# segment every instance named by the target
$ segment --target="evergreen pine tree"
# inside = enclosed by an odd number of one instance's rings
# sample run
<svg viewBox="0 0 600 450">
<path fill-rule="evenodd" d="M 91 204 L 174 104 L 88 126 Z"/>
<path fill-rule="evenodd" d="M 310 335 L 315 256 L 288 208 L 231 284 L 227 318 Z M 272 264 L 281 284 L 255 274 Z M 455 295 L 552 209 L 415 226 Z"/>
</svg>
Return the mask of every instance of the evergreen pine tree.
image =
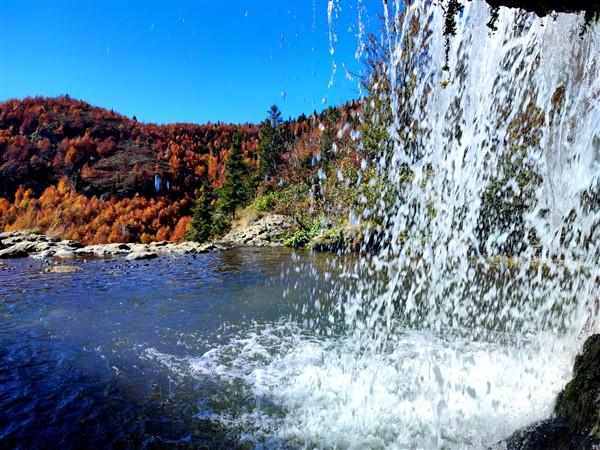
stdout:
<svg viewBox="0 0 600 450">
<path fill-rule="evenodd" d="M 268 111 L 268 119 L 273 127 L 276 128 L 282 123 L 282 117 L 281 119 L 282 114 L 277 105 L 273 104 Z"/>
<path fill-rule="evenodd" d="M 225 165 L 225 182 L 222 187 L 221 191 L 220 208 L 226 213 L 234 216 L 236 207 L 245 201 L 247 196 L 245 179 L 247 175 L 247 168 L 243 160 L 243 155 L 241 145 L 242 136 L 240 131 L 236 131 L 233 137 L 231 149 L 229 151 Z"/>
<path fill-rule="evenodd" d="M 284 139 L 281 128 L 282 121 L 281 116 L 281 112 L 276 105 L 272 105 L 268 112 L 268 116 L 262 123 L 259 132 L 258 154 L 259 160 L 259 170 L 261 177 L 266 178 L 275 175 L 278 165 L 281 161 L 281 156 L 284 145 Z"/>
<path fill-rule="evenodd" d="M 190 239 L 197 242 L 204 242 L 210 238 L 212 234 L 212 215 L 213 211 L 212 202 L 212 196 L 209 191 L 205 186 L 202 186 L 200 196 L 196 199 L 191 224 Z"/>
</svg>

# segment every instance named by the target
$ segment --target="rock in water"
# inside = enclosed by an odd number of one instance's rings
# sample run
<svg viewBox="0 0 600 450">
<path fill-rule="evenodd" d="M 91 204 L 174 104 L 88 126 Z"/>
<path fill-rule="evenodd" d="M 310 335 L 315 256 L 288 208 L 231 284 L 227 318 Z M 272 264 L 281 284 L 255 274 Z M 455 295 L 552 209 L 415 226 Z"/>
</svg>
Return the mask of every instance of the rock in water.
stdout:
<svg viewBox="0 0 600 450">
<path fill-rule="evenodd" d="M 555 408 L 555 417 L 545 420 L 513 434 L 505 443 L 507 450 L 577 449 L 600 449 L 600 333 L 587 338 L 582 351 L 576 358 L 573 378 L 558 396 Z"/>
<path fill-rule="evenodd" d="M 80 268 L 76 266 L 63 265 L 59 265 L 57 266 L 50 266 L 45 268 L 43 272 L 50 273 L 70 273 L 75 272 L 81 270 Z"/>
<path fill-rule="evenodd" d="M 582 351 L 575 360 L 573 378 L 559 395 L 556 403 L 555 412 L 557 416 L 565 418 L 572 429 L 577 432 L 600 439 L 600 333 L 587 338 Z"/>
<path fill-rule="evenodd" d="M 28 252 L 20 248 L 15 248 L 15 246 L 11 246 L 11 247 L 1 250 L 0 251 L 0 259 L 5 258 L 23 258 L 29 256 Z"/>
<path fill-rule="evenodd" d="M 144 260 L 153 259 L 157 257 L 157 254 L 152 252 L 133 252 L 126 257 L 127 260 Z"/>
</svg>

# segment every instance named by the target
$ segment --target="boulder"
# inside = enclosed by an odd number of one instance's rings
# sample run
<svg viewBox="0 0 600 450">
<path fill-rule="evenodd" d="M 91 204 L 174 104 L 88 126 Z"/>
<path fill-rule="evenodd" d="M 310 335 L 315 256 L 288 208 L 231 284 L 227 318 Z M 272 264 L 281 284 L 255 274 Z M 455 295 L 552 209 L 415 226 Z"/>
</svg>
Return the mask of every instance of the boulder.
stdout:
<svg viewBox="0 0 600 450">
<path fill-rule="evenodd" d="M 31 242 L 23 241 L 25 242 L 21 242 L 13 244 L 10 248 L 10 249 L 17 250 L 21 250 L 28 254 L 36 251 L 36 246 L 39 245 L 35 242 Z"/>
<path fill-rule="evenodd" d="M 19 258 L 28 257 L 29 253 L 21 248 L 15 248 L 15 246 L 11 246 L 11 247 L 0 250 L 0 259 L 7 258 Z"/>
<path fill-rule="evenodd" d="M 43 242 L 54 242 L 57 240 L 49 236 L 27 231 L 15 231 L 11 232 L 0 233 L 0 238 L 6 246 L 11 246 L 15 244 L 24 242 L 28 243 Z"/>
<path fill-rule="evenodd" d="M 15 250 L 22 250 L 29 254 L 33 253 L 46 251 L 55 248 L 56 244 L 52 242 L 38 241 L 28 242 L 30 241 L 24 241 L 15 244 L 10 247 Z"/>
<path fill-rule="evenodd" d="M 167 241 L 156 241 L 158 242 L 153 242 L 149 244 L 152 247 L 165 247 L 173 245 L 173 244 Z"/>
<path fill-rule="evenodd" d="M 70 273 L 75 272 L 80 270 L 82 269 L 76 266 L 62 265 L 56 265 L 54 266 L 50 266 L 45 268 L 44 271 L 46 273 Z"/>
<path fill-rule="evenodd" d="M 119 243 L 113 243 L 109 244 L 100 244 L 83 247 L 76 249 L 75 252 L 78 255 L 84 256 L 103 257 L 109 257 L 126 255 L 130 253 L 131 249 L 129 244 Z"/>
<path fill-rule="evenodd" d="M 158 251 L 164 253 L 173 253 L 194 254 L 198 254 L 207 252 L 207 244 L 202 244 L 195 242 L 188 241 L 190 242 L 172 243 L 165 246 L 161 246 L 157 247 L 153 244 L 149 244 L 152 251 Z"/>
<path fill-rule="evenodd" d="M 114 243 L 85 246 L 75 240 L 64 240 L 60 241 L 52 237 L 26 231 L 0 232 L 0 258 L 11 258 L 31 256 L 38 259 L 55 258 L 69 259 L 80 257 L 111 258 L 132 256 L 128 259 L 150 259 L 155 257 L 159 254 L 198 254 L 222 248 L 213 243 L 206 243 L 188 242 L 174 243 L 166 241 L 154 242 L 149 244 L 133 243 Z"/>
<path fill-rule="evenodd" d="M 51 255 L 56 258 L 67 259 L 72 259 L 76 257 L 77 255 L 74 250 L 66 248 L 59 247 L 55 249 L 57 250 L 52 250 L 53 254 Z"/>
<path fill-rule="evenodd" d="M 576 358 L 572 379 L 558 396 L 555 407 L 555 416 L 514 433 L 504 444 L 507 449 L 512 450 L 572 449 L 595 449 L 600 448 L 600 333 L 587 339 L 580 354 Z"/>
<path fill-rule="evenodd" d="M 144 252 L 133 252 L 129 254 L 126 258 L 128 260 L 147 260 L 157 258 L 157 254 L 153 252 L 146 251 Z"/>
<path fill-rule="evenodd" d="M 64 247 L 67 247 L 73 249 L 77 249 L 85 247 L 79 242 L 74 240 L 63 240 L 58 243 L 58 244 Z"/>
<path fill-rule="evenodd" d="M 340 249 L 344 247 L 344 242 L 343 235 L 340 233 L 331 232 L 327 229 L 321 231 L 318 235 L 311 239 L 309 244 L 310 248 L 316 251 L 335 251 Z"/>
<path fill-rule="evenodd" d="M 55 256 L 56 252 L 56 250 L 50 249 L 46 250 L 30 255 L 34 258 L 39 259 L 45 259 L 50 258 Z"/>
<path fill-rule="evenodd" d="M 275 214 L 271 214 L 260 219 L 245 226 L 233 229 L 222 238 L 221 242 L 229 244 L 259 246 L 276 246 L 283 245 L 283 239 L 299 227 L 296 222 L 292 217 Z"/>
<path fill-rule="evenodd" d="M 49 251 L 56 248 L 57 244 L 53 242 L 36 242 L 38 243 L 34 243 L 34 252 L 37 252 L 36 253 Z"/>
<path fill-rule="evenodd" d="M 526 450 L 569 449 L 588 450 L 597 449 L 598 442 L 591 438 L 585 435 L 574 433 L 570 428 L 567 422 L 564 418 L 556 417 L 535 424 L 523 430 L 518 431 L 512 435 L 502 447 L 508 450 Z"/>
<path fill-rule="evenodd" d="M 128 243 L 129 248 L 129 252 L 140 253 L 148 252 L 150 251 L 150 247 L 148 244 L 133 243 L 129 244 Z"/>
<path fill-rule="evenodd" d="M 318 235 L 311 239 L 308 246 L 315 251 L 337 251 L 341 250 L 354 251 L 359 251 L 363 243 L 364 236 L 359 226 L 350 224 L 346 224 L 341 227 L 335 227 L 323 228 Z"/>
<path fill-rule="evenodd" d="M 567 421 L 572 430 L 600 439 L 600 334 L 589 337 L 586 341 L 582 351 L 575 360 L 573 378 L 559 395 L 556 403 L 555 412 L 558 417 L 564 417 Z"/>
</svg>

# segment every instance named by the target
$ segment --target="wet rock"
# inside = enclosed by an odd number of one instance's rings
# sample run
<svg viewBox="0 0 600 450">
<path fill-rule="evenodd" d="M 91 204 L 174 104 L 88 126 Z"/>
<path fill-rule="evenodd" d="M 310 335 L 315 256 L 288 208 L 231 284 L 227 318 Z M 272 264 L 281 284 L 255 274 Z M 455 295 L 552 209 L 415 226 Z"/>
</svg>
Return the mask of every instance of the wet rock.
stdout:
<svg viewBox="0 0 600 450">
<path fill-rule="evenodd" d="M 75 250 L 75 254 L 82 256 L 104 257 L 108 257 L 121 256 L 129 254 L 131 250 L 130 246 L 128 244 L 118 243 L 112 243 L 110 244 L 100 244 L 83 247 L 79 248 Z"/>
<path fill-rule="evenodd" d="M 73 249 L 77 249 L 85 247 L 80 243 L 80 242 L 72 240 L 63 240 L 58 243 L 59 245 Z"/>
<path fill-rule="evenodd" d="M 15 248 L 15 246 L 11 246 L 2 250 L 0 250 L 0 259 L 7 258 L 19 258 L 28 257 L 29 253 L 21 248 Z"/>
<path fill-rule="evenodd" d="M 566 419 L 559 417 L 555 417 L 535 424 L 523 430 L 517 431 L 508 439 L 503 447 L 509 450 L 538 450 L 557 449 L 588 450 L 597 449 L 600 442 L 583 434 L 576 433 L 570 428 Z"/>
<path fill-rule="evenodd" d="M 573 378 L 559 395 L 556 403 L 555 412 L 557 416 L 566 418 L 570 427 L 575 431 L 600 439 L 600 334 L 589 337 L 585 343 L 582 351 L 575 360 Z"/>
<path fill-rule="evenodd" d="M 126 258 L 128 260 L 147 260 L 157 258 L 157 254 L 153 252 L 146 251 L 144 252 L 133 252 L 129 254 Z"/>
<path fill-rule="evenodd" d="M 76 266 L 62 265 L 57 265 L 55 266 L 50 266 L 45 268 L 44 271 L 46 273 L 70 273 L 75 272 L 80 270 L 82 269 Z"/>
<path fill-rule="evenodd" d="M 585 342 L 582 352 L 577 356 L 574 366 L 574 373 L 572 379 L 558 396 L 553 417 L 516 432 L 505 442 L 505 447 L 510 450 L 575 449 L 600 449 L 600 335 L 593 335 Z"/>
<path fill-rule="evenodd" d="M 498 7 L 502 6 L 512 8 L 520 8 L 530 12 L 535 12 L 538 16 L 542 17 L 552 12 L 559 12 L 576 13 L 582 11 L 590 15 L 597 14 L 600 10 L 600 3 L 596 0 L 486 0 L 489 5 L 493 7 Z"/>
<path fill-rule="evenodd" d="M 212 243 L 205 243 L 200 245 L 199 249 L 200 249 L 198 253 L 205 253 L 211 251 L 220 250 L 224 250 L 228 248 L 226 245 L 223 245 L 219 243 L 214 243 L 210 242 Z"/>
<path fill-rule="evenodd" d="M 283 238 L 298 228 L 298 226 L 294 219 L 288 216 L 273 214 L 262 218 L 244 227 L 233 229 L 222 238 L 221 242 L 229 244 L 259 246 L 278 246 L 282 245 Z"/>
</svg>

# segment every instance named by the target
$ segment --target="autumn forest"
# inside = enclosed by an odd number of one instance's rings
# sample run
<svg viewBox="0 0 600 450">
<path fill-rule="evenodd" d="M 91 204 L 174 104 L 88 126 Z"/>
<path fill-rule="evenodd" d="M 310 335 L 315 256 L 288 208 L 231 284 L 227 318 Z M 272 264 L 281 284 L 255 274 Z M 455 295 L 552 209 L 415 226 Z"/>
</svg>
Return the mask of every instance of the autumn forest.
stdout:
<svg viewBox="0 0 600 450">
<path fill-rule="evenodd" d="M 241 154 L 238 172 L 228 179 L 240 178 L 246 189 L 243 197 L 228 200 L 232 217 L 237 207 L 289 185 L 310 187 L 331 161 L 336 160 L 335 166 L 359 168 L 361 157 L 351 137 L 361 111 L 358 102 L 295 119 L 283 120 L 279 109 L 271 110 L 262 124 L 181 124 L 163 125 L 147 124 L 66 96 L 55 98 L 28 98 L 0 103 L 0 230 L 33 229 L 62 238 L 78 240 L 86 244 L 117 242 L 181 241 L 190 237 L 190 224 L 197 199 L 210 192 L 209 204 L 217 205 L 220 190 L 227 181 L 227 160 L 233 146 Z M 225 232 L 230 220 L 208 234 Z M 325 155 L 337 148 L 336 155 Z"/>
</svg>

